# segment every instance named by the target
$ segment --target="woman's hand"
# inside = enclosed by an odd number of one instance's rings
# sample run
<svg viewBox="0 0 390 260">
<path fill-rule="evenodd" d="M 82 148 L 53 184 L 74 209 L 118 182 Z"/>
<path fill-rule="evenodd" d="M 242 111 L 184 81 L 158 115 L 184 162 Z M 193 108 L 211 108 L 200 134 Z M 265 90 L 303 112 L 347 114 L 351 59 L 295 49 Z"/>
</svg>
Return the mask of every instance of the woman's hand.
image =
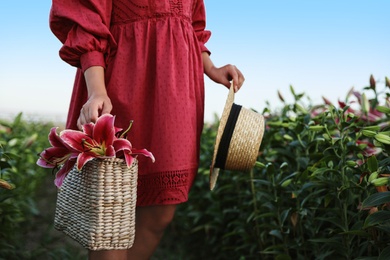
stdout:
<svg viewBox="0 0 390 260">
<path fill-rule="evenodd" d="M 204 69 L 205 74 L 212 80 L 217 83 L 219 83 L 225 85 L 229 89 L 231 85 L 230 81 L 233 80 L 235 93 L 236 92 L 241 88 L 245 79 L 243 75 L 239 69 L 235 66 L 229 64 L 219 68 L 215 67 L 210 58 L 208 53 L 204 52 L 202 54 Z"/>
<path fill-rule="evenodd" d="M 96 121 L 98 117 L 102 114 L 110 113 L 112 109 L 112 104 L 110 99 L 107 94 L 105 85 L 104 80 L 104 68 L 99 66 L 94 66 L 87 69 L 84 74 L 86 81 L 88 92 L 88 99 L 81 109 L 79 117 L 77 121 L 77 126 L 81 129 L 82 125 L 85 124 Z"/>
<path fill-rule="evenodd" d="M 95 122 L 100 115 L 103 114 L 110 113 L 112 108 L 112 105 L 110 100 L 107 94 L 92 94 L 88 99 L 81 109 L 79 117 L 77 121 L 77 126 L 81 129 L 82 124 L 86 124 L 91 122 Z"/>
</svg>

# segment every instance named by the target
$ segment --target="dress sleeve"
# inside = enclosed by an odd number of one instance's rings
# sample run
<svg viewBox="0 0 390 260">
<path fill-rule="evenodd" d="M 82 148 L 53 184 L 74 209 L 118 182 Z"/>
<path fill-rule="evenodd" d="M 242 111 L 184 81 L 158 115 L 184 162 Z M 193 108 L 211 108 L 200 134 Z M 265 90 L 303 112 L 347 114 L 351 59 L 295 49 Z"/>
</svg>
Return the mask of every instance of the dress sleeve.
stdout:
<svg viewBox="0 0 390 260">
<path fill-rule="evenodd" d="M 211 35 L 211 31 L 205 30 L 206 24 L 206 16 L 204 2 L 203 0 L 197 0 L 195 4 L 194 11 L 193 10 L 192 24 L 198 40 L 202 52 L 208 52 L 210 55 L 210 51 L 206 48 L 205 44 L 209 39 Z"/>
<path fill-rule="evenodd" d="M 54 34 L 63 44 L 59 52 L 61 58 L 69 64 L 80 68 L 84 71 L 91 66 L 101 66 L 106 67 L 105 60 L 110 52 L 116 48 L 116 44 L 114 39 L 109 30 L 111 17 L 112 4 L 112 0 L 53 0 L 50 12 L 49 24 L 51 29 Z"/>
</svg>

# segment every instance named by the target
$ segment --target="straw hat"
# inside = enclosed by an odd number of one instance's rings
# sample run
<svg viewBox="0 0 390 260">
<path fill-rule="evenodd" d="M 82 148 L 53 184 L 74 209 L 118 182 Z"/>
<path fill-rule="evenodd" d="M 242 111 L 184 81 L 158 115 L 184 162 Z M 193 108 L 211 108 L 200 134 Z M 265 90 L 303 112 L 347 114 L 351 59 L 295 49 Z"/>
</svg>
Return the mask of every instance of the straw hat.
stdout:
<svg viewBox="0 0 390 260">
<path fill-rule="evenodd" d="M 220 170 L 226 170 L 249 171 L 255 164 L 258 154 L 264 131 L 264 117 L 252 110 L 247 109 L 233 103 L 234 99 L 234 92 L 233 83 L 231 84 L 228 96 L 220 121 L 214 148 L 214 152 L 212 162 L 210 169 L 210 189 L 213 190 L 215 186 Z"/>
</svg>

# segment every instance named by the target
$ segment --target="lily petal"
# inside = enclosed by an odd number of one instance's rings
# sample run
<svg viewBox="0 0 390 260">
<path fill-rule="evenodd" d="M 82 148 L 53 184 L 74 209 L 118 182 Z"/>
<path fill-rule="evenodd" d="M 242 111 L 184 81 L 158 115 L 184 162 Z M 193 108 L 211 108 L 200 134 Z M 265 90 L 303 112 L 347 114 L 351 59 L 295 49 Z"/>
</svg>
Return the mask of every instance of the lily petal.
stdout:
<svg viewBox="0 0 390 260">
<path fill-rule="evenodd" d="M 59 147 L 63 145 L 63 143 L 61 139 L 59 137 L 57 133 L 57 131 L 58 127 L 52 127 L 49 133 L 48 137 L 49 141 L 52 146 Z"/>
<path fill-rule="evenodd" d="M 56 177 L 54 182 L 57 187 L 59 187 L 62 185 L 63 181 L 67 175 L 74 166 L 76 162 L 76 160 L 72 159 L 73 160 L 68 160 L 58 172 L 57 171 Z"/>
<path fill-rule="evenodd" d="M 55 165 L 45 160 L 41 157 L 37 160 L 36 164 L 41 167 L 46 168 L 54 168 L 55 166 Z"/>
<path fill-rule="evenodd" d="M 80 153 L 78 157 L 77 158 L 77 169 L 80 171 L 85 164 L 89 161 L 90 161 L 95 158 L 97 157 L 93 154 L 87 153 L 83 152 L 85 153 Z"/>
<path fill-rule="evenodd" d="M 73 156 L 72 152 L 67 149 L 68 148 L 62 147 L 50 147 L 41 152 L 40 157 L 37 161 L 37 165 L 38 165 L 45 168 L 53 168 L 63 164 L 64 163 L 70 158 Z"/>
<path fill-rule="evenodd" d="M 130 168 L 135 158 L 129 153 L 124 153 L 124 157 L 126 162 L 127 167 Z"/>
<path fill-rule="evenodd" d="M 115 157 L 115 155 L 116 153 L 113 145 L 109 145 L 106 149 L 105 157 Z"/>
<path fill-rule="evenodd" d="M 57 131 L 58 127 L 52 127 L 50 131 L 48 137 L 48 139 L 50 143 L 53 147 L 64 147 L 68 149 L 70 149 L 71 148 L 67 146 L 60 137 L 58 133 L 57 135 Z"/>
<path fill-rule="evenodd" d="M 123 129 L 124 128 L 120 128 L 115 126 L 115 135 L 116 135 L 122 131 Z"/>
<path fill-rule="evenodd" d="M 60 136 L 63 141 L 72 148 L 76 150 L 81 152 L 83 151 L 90 150 L 84 146 L 84 143 L 93 143 L 93 141 L 91 137 L 80 131 L 68 129 L 61 131 Z"/>
<path fill-rule="evenodd" d="M 116 131 L 114 124 L 115 118 L 113 115 L 109 114 L 105 114 L 101 116 L 97 119 L 97 120 L 93 130 L 93 139 L 100 144 L 105 144 L 106 146 L 111 145 L 115 139 L 115 135 Z"/>
<path fill-rule="evenodd" d="M 122 138 L 119 138 L 115 140 L 114 139 L 113 146 L 115 150 L 115 151 L 128 150 L 132 151 L 132 145 L 130 141 L 126 139 Z"/>
<path fill-rule="evenodd" d="M 145 149 L 139 149 L 141 150 L 136 149 L 132 149 L 132 151 L 131 151 L 133 155 L 143 155 L 147 157 L 151 158 L 151 159 L 153 163 L 155 162 L 155 158 L 152 153 Z"/>
<path fill-rule="evenodd" d="M 89 136 L 92 136 L 93 135 L 93 131 L 95 124 L 93 123 L 90 123 L 82 125 L 82 129 L 85 134 Z"/>
</svg>

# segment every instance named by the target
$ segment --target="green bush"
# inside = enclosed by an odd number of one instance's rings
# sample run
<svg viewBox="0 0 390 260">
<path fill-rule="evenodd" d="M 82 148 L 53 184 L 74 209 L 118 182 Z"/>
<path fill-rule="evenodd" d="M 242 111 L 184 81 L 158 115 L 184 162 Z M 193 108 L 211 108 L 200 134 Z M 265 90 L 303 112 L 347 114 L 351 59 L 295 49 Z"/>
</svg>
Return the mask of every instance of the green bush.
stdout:
<svg viewBox="0 0 390 260">
<path fill-rule="evenodd" d="M 190 195 L 190 202 L 179 206 L 175 221 L 161 246 L 176 254 L 170 259 L 326 259 L 333 257 L 340 259 L 388 259 L 390 248 L 390 198 L 388 184 L 390 170 L 388 154 L 390 150 L 390 133 L 389 82 L 387 77 L 383 91 L 379 92 L 372 76 L 369 87 L 365 87 L 361 93 L 351 89 L 344 101 L 335 106 L 324 98 L 324 105 L 304 105 L 305 94 L 297 94 L 291 86 L 291 91 L 294 101 L 290 104 L 284 101 L 283 96 L 279 93 L 283 106 L 279 111 L 272 111 L 268 108 L 262 112 L 266 117 L 266 129 L 255 169 L 248 173 L 226 171 L 220 175 L 215 191 L 208 191 L 208 178 L 211 154 L 217 126 L 205 126 L 202 147 L 201 167 L 199 171 L 199 175 Z"/>
<path fill-rule="evenodd" d="M 324 104 L 312 105 L 306 95 L 297 93 L 291 86 L 292 103 L 287 103 L 280 92 L 281 107 L 273 111 L 269 106 L 262 112 L 266 119 L 266 128 L 255 169 L 247 173 L 225 171 L 221 173 L 216 188 L 209 192 L 209 172 L 218 120 L 204 126 L 202 138 L 199 174 L 190 193 L 190 201 L 179 206 L 175 217 L 153 259 L 343 259 L 390 259 L 390 193 L 389 188 L 390 166 L 390 130 L 389 79 L 385 79 L 383 90 L 379 91 L 377 85 L 383 85 L 371 77 L 369 86 L 358 92 L 352 89 L 336 106 L 324 98 Z M 23 120 L 20 114 L 11 122 L 0 120 L 0 259 L 85 259 L 86 251 L 62 234 L 54 232 L 53 225 L 56 191 L 50 169 L 46 169 L 36 166 L 37 154 L 49 145 L 47 136 L 53 124 Z"/>
<path fill-rule="evenodd" d="M 0 168 L 1 174 L 0 179 L 4 185 L 0 189 L 0 259 L 69 259 L 74 257 L 70 255 L 71 250 L 59 235 L 53 232 L 53 221 L 56 193 L 53 182 L 54 178 L 50 170 L 41 168 L 36 165 L 38 154 L 49 145 L 48 138 L 48 133 L 53 124 L 25 120 L 21 113 L 12 120 L 0 120 Z"/>
</svg>

